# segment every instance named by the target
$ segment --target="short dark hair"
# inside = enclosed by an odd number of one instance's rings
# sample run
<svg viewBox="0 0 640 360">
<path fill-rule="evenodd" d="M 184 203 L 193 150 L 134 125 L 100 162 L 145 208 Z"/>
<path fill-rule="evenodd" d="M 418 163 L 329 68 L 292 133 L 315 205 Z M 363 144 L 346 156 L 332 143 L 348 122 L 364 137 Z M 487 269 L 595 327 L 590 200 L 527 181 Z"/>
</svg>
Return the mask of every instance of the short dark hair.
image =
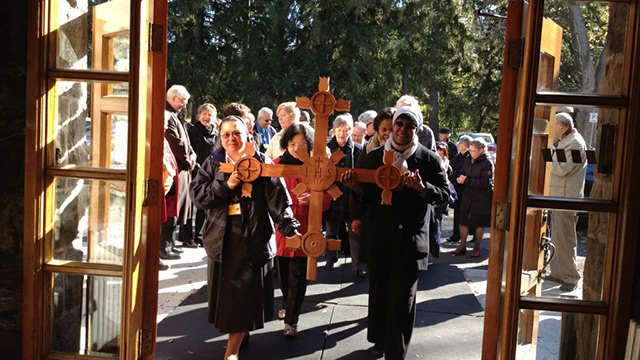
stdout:
<svg viewBox="0 0 640 360">
<path fill-rule="evenodd" d="M 280 147 L 283 149 L 287 149 L 288 145 L 288 142 L 292 140 L 296 135 L 301 134 L 303 135 L 307 142 L 309 151 L 313 148 L 314 140 L 314 130 L 310 126 L 305 123 L 298 123 L 290 126 L 285 130 L 280 140 Z"/>
<path fill-rule="evenodd" d="M 223 117 L 225 117 L 233 115 L 238 116 L 242 118 L 246 114 L 251 112 L 250 108 L 244 104 L 235 102 L 233 102 L 228 104 L 223 112 Z"/>
<path fill-rule="evenodd" d="M 441 150 L 443 151 L 445 156 L 448 160 L 449 157 L 448 150 L 449 149 L 448 144 L 442 142 L 438 142 L 436 145 L 436 151 Z"/>
<path fill-rule="evenodd" d="M 374 130 L 377 132 L 379 126 L 381 122 L 387 119 L 392 120 L 393 118 L 393 114 L 395 113 L 396 109 L 392 107 L 387 107 L 378 111 L 378 112 L 376 116 L 373 121 Z"/>
</svg>

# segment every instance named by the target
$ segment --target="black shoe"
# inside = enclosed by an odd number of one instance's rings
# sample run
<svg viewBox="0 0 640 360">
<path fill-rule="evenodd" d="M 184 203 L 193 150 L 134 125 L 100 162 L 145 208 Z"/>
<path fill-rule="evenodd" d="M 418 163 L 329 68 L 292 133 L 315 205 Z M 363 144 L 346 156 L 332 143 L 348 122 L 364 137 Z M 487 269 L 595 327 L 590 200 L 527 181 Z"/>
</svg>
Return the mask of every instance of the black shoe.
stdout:
<svg viewBox="0 0 640 360">
<path fill-rule="evenodd" d="M 196 248 L 199 246 L 193 241 L 189 241 L 191 242 L 183 242 L 182 245 L 184 247 L 192 248 Z"/>
<path fill-rule="evenodd" d="M 362 279 L 366 278 L 367 272 L 365 269 L 358 269 L 357 272 L 358 277 Z"/>
<path fill-rule="evenodd" d="M 327 261 L 325 265 L 325 270 L 330 271 L 334 270 L 334 262 L 331 262 Z"/>
<path fill-rule="evenodd" d="M 161 251 L 160 255 L 160 259 L 167 260 L 173 260 L 180 259 L 181 257 L 180 255 L 173 252 L 163 253 Z"/>
<path fill-rule="evenodd" d="M 159 266 L 159 270 L 162 271 L 168 270 L 169 269 L 169 265 L 165 263 L 161 260 L 160 261 Z"/>
<path fill-rule="evenodd" d="M 559 290 L 565 292 L 570 292 L 576 290 L 578 286 L 578 284 L 565 283 L 560 286 Z"/>
<path fill-rule="evenodd" d="M 445 240 L 446 242 L 451 243 L 455 243 L 460 242 L 460 238 L 459 237 L 455 237 L 453 236 Z"/>
<path fill-rule="evenodd" d="M 370 348 L 369 347 L 369 352 L 372 357 L 376 359 L 381 358 L 384 356 L 383 346 L 380 346 L 376 344 Z"/>
<path fill-rule="evenodd" d="M 172 247 L 171 250 L 173 252 L 177 254 L 182 254 L 183 252 L 183 250 L 176 247 Z"/>
<path fill-rule="evenodd" d="M 542 278 L 544 279 L 542 280 L 554 282 L 561 284 L 564 284 L 564 281 L 555 277 L 554 277 L 550 275 L 545 275 Z"/>
</svg>

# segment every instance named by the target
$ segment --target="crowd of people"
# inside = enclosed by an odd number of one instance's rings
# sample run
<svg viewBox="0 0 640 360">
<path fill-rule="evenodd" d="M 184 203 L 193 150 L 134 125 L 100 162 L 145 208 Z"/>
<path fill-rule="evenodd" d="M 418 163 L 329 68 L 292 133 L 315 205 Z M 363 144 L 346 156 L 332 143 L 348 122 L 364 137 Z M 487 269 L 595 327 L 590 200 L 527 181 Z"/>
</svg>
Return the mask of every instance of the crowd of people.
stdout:
<svg viewBox="0 0 640 360">
<path fill-rule="evenodd" d="M 274 318 L 274 278 L 278 279 L 283 295 L 277 316 L 284 321 L 284 336 L 295 337 L 306 288 L 307 259 L 303 251 L 286 247 L 286 237 L 305 235 L 308 228 L 310 192 L 293 192 L 303 179 L 260 177 L 251 183 L 251 197 L 243 197 L 242 176 L 236 171 L 225 173 L 220 168 L 223 163 L 234 164 L 247 156 L 253 156 L 258 162 L 300 165 L 314 150 L 314 131 L 308 111 L 301 111 L 294 102 L 281 103 L 274 111 L 266 107 L 260 108 L 256 118 L 245 104 L 228 103 L 219 120 L 213 104 L 201 104 L 191 123 L 186 121 L 181 111 L 188 103 L 190 95 L 182 85 L 174 85 L 168 90 L 165 117 L 164 173 L 165 217 L 161 234 L 160 269 L 169 268 L 162 260 L 180 258 L 181 249 L 175 245 L 174 234 L 179 226 L 178 239 L 186 247 L 205 247 L 208 259 L 208 319 L 219 331 L 230 334 L 224 359 L 237 359 L 242 344 L 248 340 L 250 331 L 262 328 L 265 322 Z M 419 272 L 427 268 L 429 254 L 439 256 L 442 217 L 451 206 L 454 210 L 454 234 L 447 241 L 462 243 L 452 254 L 466 254 L 466 238 L 470 231 L 476 240 L 471 256 L 477 258 L 484 228 L 489 225 L 493 184 L 493 163 L 486 153 L 486 145 L 482 140 L 462 137 L 457 144 L 450 140 L 451 130 L 440 129 L 438 143 L 432 130 L 424 124 L 421 110 L 416 97 L 404 95 L 391 107 L 363 112 L 356 121 L 348 112 L 335 116 L 326 146 L 327 155 L 340 151 L 344 155 L 335 166 L 348 169 L 336 180 L 342 195 L 336 199 L 323 193 L 323 227 L 326 239 L 340 239 L 345 254 L 349 256 L 356 276 L 369 279 L 368 339 L 373 345 L 369 351 L 375 358 L 402 359 L 406 356 L 416 316 L 416 296 Z M 393 152 L 393 163 L 401 172 L 400 186 L 392 190 L 392 205 L 382 205 L 383 191 L 375 184 L 358 181 L 356 168 L 376 169 L 383 165 L 385 151 Z M 339 255 L 334 249 L 324 253 L 326 271 L 333 270 Z M 271 125 L 274 114 L 278 120 L 280 132 Z M 256 152 L 244 151 L 251 142 Z M 195 211 L 195 228 L 191 221 Z"/>
</svg>

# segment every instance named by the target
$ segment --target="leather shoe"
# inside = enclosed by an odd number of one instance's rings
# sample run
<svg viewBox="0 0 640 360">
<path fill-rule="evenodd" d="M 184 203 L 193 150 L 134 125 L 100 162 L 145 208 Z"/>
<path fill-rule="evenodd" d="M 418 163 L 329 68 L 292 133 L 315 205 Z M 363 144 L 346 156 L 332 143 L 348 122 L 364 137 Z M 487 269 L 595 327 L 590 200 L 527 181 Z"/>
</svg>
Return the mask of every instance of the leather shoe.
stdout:
<svg viewBox="0 0 640 360">
<path fill-rule="evenodd" d="M 197 245 L 193 240 L 188 242 L 183 242 L 182 245 L 184 247 L 192 248 L 196 248 L 198 247 L 198 243 Z"/>
<path fill-rule="evenodd" d="M 173 252 L 169 252 L 167 253 L 160 253 L 160 259 L 167 260 L 173 260 L 180 259 L 181 257 L 180 255 Z"/>
<path fill-rule="evenodd" d="M 383 347 L 376 344 L 370 348 L 369 349 L 370 355 L 375 359 L 382 358 L 384 355 Z"/>
<path fill-rule="evenodd" d="M 456 243 L 460 241 L 460 238 L 458 237 L 453 237 L 453 236 L 445 240 L 446 242 L 451 243 Z"/>
<path fill-rule="evenodd" d="M 466 247 L 464 247 L 461 245 L 453 251 L 452 250 L 452 255 L 456 256 L 465 255 L 466 253 Z"/>
<path fill-rule="evenodd" d="M 173 247 L 172 246 L 171 251 L 177 254 L 182 254 L 183 252 L 183 250 L 175 247 Z"/>
<path fill-rule="evenodd" d="M 334 270 L 334 262 L 331 262 L 327 261 L 325 265 L 325 270 L 330 271 Z"/>
<path fill-rule="evenodd" d="M 570 292 L 575 290 L 578 286 L 578 284 L 564 283 L 560 286 L 559 290 L 565 292 Z"/>
<path fill-rule="evenodd" d="M 159 269 L 160 271 L 164 271 L 169 269 L 169 265 L 165 263 L 161 260 L 160 259 L 159 265 Z"/>
<path fill-rule="evenodd" d="M 366 277 L 367 273 L 368 272 L 364 269 L 358 269 L 357 272 L 358 277 L 362 279 L 364 279 Z"/>
<path fill-rule="evenodd" d="M 548 281 L 555 282 L 560 284 L 564 284 L 564 281 L 561 280 L 550 275 L 545 275 L 544 277 L 543 275 L 543 280 Z"/>
</svg>

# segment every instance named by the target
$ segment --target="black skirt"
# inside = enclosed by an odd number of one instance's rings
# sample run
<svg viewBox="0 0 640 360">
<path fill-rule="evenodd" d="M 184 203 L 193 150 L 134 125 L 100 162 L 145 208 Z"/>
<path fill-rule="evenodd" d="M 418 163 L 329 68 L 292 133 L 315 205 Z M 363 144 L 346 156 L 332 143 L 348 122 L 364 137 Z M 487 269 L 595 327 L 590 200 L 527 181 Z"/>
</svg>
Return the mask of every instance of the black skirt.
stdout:
<svg viewBox="0 0 640 360">
<path fill-rule="evenodd" d="M 491 226 L 491 214 L 474 214 L 466 212 L 461 214 L 459 221 L 460 225 L 471 227 L 487 227 Z"/>
<path fill-rule="evenodd" d="M 230 333 L 247 332 L 265 327 L 264 322 L 272 320 L 274 313 L 273 301 L 274 297 L 273 270 L 273 264 L 271 259 L 265 264 L 254 264 L 251 258 L 245 254 L 251 242 L 241 229 L 241 216 L 229 216 L 222 252 L 222 262 L 216 262 L 209 256 L 208 261 L 208 321 L 223 333 Z"/>
</svg>

